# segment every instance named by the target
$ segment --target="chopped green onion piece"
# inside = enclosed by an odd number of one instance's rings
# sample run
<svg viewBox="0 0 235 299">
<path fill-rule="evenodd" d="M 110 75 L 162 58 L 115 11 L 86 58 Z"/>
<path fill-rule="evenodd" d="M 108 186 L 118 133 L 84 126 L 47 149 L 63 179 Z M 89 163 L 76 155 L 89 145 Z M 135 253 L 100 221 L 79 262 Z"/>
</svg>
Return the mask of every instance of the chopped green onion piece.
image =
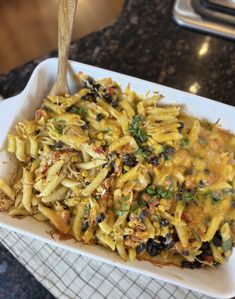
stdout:
<svg viewBox="0 0 235 299">
<path fill-rule="evenodd" d="M 183 139 L 182 137 L 181 144 L 182 147 L 187 147 L 189 145 L 189 141 L 188 137 L 184 137 Z"/>
<path fill-rule="evenodd" d="M 152 215 L 152 219 L 155 221 L 159 221 L 159 217 L 156 215 Z"/>
<path fill-rule="evenodd" d="M 137 201 L 140 207 L 145 207 L 147 205 L 145 201 L 140 197 L 137 199 Z"/>
<path fill-rule="evenodd" d="M 212 192 L 211 195 L 212 203 L 216 204 L 217 203 L 221 200 L 220 195 L 218 192 Z"/>
<path fill-rule="evenodd" d="M 155 195 L 155 190 L 153 186 L 148 186 L 146 189 L 147 194 L 151 195 Z"/>
<path fill-rule="evenodd" d="M 183 194 L 182 197 L 183 202 L 186 203 L 190 202 L 190 201 L 195 199 L 195 194 L 189 193 L 191 192 L 187 192 Z"/>
<path fill-rule="evenodd" d="M 148 136 L 146 132 L 143 128 L 140 127 L 142 119 L 142 116 L 140 115 L 136 115 L 132 117 L 132 122 L 129 124 L 128 129 L 130 133 L 135 139 L 137 143 L 137 144 L 141 145 L 148 140 Z"/>
<path fill-rule="evenodd" d="M 118 216 L 122 216 L 124 212 L 120 210 L 115 209 L 114 211 L 117 217 Z"/>
<path fill-rule="evenodd" d="M 230 239 L 227 240 L 222 243 L 222 248 L 224 252 L 231 250 L 233 245 L 232 242 L 232 240 Z"/>
<path fill-rule="evenodd" d="M 80 115 L 83 119 L 84 118 L 87 116 L 87 109 L 83 107 L 75 107 L 75 106 L 71 108 L 69 112 Z"/>
</svg>

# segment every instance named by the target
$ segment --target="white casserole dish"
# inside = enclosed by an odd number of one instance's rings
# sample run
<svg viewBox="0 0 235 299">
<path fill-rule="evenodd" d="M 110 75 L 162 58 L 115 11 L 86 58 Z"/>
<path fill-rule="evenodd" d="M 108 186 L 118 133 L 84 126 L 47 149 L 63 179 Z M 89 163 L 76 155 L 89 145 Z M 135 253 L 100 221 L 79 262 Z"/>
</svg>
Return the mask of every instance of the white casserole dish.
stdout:
<svg viewBox="0 0 235 299">
<path fill-rule="evenodd" d="M 73 240 L 60 241 L 52 238 L 47 232 L 51 227 L 45 223 L 40 223 L 32 218 L 28 217 L 21 220 L 9 217 L 6 213 L 0 213 L 0 226 L 31 237 L 60 247 L 113 265 L 140 273 L 196 291 L 200 292 L 213 297 L 222 298 L 230 298 L 235 296 L 235 251 L 227 263 L 215 269 L 181 269 L 173 266 L 160 268 L 148 262 L 140 261 L 136 261 L 132 264 L 121 260 L 117 255 L 99 246 L 89 246 L 81 243 L 77 243 Z M 43 97 L 47 95 L 55 79 L 57 67 L 57 59 L 53 58 L 41 62 L 34 71 L 25 89 L 17 96 L 4 101 L 0 103 L 0 177 L 9 180 L 12 168 L 15 162 L 4 151 L 7 135 L 15 123 L 24 118 L 29 119 L 34 116 L 34 112 L 41 104 Z M 227 105 L 181 91 L 128 76 L 87 65 L 75 62 L 71 62 L 72 67 L 75 72 L 81 71 L 95 78 L 111 77 L 120 84 L 124 88 L 130 81 L 132 89 L 141 94 L 145 94 L 148 91 L 152 92 L 157 90 L 165 96 L 164 103 L 179 104 L 185 105 L 185 111 L 199 118 L 205 118 L 211 122 L 216 122 L 220 117 L 220 123 L 223 128 L 235 133 L 235 107 Z M 75 91 L 75 84 L 69 76 L 69 83 L 71 91 Z"/>
</svg>

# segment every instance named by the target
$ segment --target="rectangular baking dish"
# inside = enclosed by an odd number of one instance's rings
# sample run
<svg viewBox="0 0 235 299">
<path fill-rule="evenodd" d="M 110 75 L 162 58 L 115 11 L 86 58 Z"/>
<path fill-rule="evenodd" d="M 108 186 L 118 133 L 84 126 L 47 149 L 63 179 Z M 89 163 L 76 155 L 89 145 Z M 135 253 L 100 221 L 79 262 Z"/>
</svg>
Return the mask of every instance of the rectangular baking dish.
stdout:
<svg viewBox="0 0 235 299">
<path fill-rule="evenodd" d="M 171 266 L 161 268 L 153 265 L 151 263 L 137 260 L 133 263 L 123 261 L 114 253 L 99 246 L 90 246 L 70 240 L 61 241 L 52 238 L 47 232 L 51 227 L 45 223 L 40 223 L 29 217 L 22 219 L 11 218 L 7 214 L 2 212 L 0 215 L 0 226 L 48 243 L 109 264 L 146 275 L 214 297 L 221 298 L 230 298 L 235 296 L 235 252 L 228 262 L 215 269 L 182 269 Z M 15 163 L 14 159 L 6 153 L 5 148 L 7 135 L 12 129 L 15 123 L 24 118 L 28 119 L 33 118 L 34 112 L 41 104 L 43 99 L 48 93 L 56 77 L 57 63 L 57 59 L 53 58 L 44 61 L 37 66 L 32 75 L 26 87 L 18 96 L 6 100 L 0 103 L 0 177 L 9 180 L 11 176 Z M 165 96 L 164 103 L 184 105 L 186 112 L 194 116 L 201 118 L 205 118 L 211 122 L 216 122 L 219 118 L 221 126 L 225 129 L 235 133 L 235 107 L 227 105 L 208 99 L 167 87 L 103 69 L 71 61 L 71 65 L 74 72 L 81 71 L 95 78 L 111 77 L 116 81 L 124 88 L 130 83 L 133 90 L 141 94 L 148 92 L 158 91 Z M 75 92 L 76 88 L 75 84 L 69 73 L 69 83 L 71 91 Z"/>
</svg>

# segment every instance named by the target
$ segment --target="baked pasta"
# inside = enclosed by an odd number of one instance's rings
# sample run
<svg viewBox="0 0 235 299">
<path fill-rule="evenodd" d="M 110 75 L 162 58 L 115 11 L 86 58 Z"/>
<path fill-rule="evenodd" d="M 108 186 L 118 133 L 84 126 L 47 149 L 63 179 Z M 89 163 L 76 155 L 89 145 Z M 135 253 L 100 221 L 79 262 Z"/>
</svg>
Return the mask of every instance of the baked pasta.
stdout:
<svg viewBox="0 0 235 299">
<path fill-rule="evenodd" d="M 157 265 L 175 265 L 194 269 L 203 266 L 221 264 L 231 255 L 234 237 L 235 203 L 234 191 L 235 185 L 235 136 L 220 129 L 218 123 L 213 124 L 184 115 L 182 107 L 172 105 L 162 105 L 162 96 L 156 92 L 151 95 L 141 96 L 132 91 L 128 84 L 124 92 L 119 85 L 109 78 L 96 81 L 83 73 L 78 73 L 75 78 L 79 81 L 80 88 L 76 94 L 63 96 L 48 96 L 36 112 L 34 120 L 23 120 L 16 125 L 14 134 L 8 135 L 8 152 L 14 154 L 18 161 L 18 171 L 11 184 L 0 179 L 0 210 L 7 211 L 11 217 L 31 216 L 40 221 L 49 221 L 61 238 L 74 238 L 78 241 L 88 244 L 100 244 L 118 253 L 123 260 L 148 260 Z"/>
</svg>

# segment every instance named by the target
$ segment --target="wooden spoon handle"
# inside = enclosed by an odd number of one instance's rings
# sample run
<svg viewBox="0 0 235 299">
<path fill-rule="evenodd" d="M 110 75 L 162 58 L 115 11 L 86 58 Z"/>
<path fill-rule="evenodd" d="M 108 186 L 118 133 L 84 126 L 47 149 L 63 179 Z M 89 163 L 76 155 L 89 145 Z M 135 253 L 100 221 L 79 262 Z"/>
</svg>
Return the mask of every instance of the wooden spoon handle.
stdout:
<svg viewBox="0 0 235 299">
<path fill-rule="evenodd" d="M 58 62 L 57 79 L 50 93 L 50 94 L 55 95 L 65 95 L 66 93 L 70 93 L 67 80 L 67 66 L 68 62 L 69 48 L 71 41 L 72 31 L 77 2 L 77 0 L 59 0 L 58 25 Z"/>
</svg>

